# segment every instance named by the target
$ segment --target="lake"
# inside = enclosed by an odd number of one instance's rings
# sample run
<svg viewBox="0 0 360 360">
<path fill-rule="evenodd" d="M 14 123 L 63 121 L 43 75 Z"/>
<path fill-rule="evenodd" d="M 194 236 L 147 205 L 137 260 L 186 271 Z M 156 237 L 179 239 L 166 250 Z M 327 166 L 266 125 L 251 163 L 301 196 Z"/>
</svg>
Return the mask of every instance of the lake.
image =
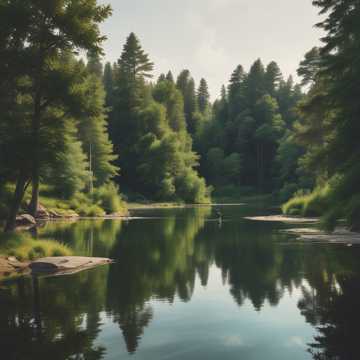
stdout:
<svg viewBox="0 0 360 360">
<path fill-rule="evenodd" d="M 80 359 L 93 360 L 100 359 L 189 360 L 236 359 L 247 360 L 360 359 L 357 330 L 360 319 L 360 248 L 335 245 L 301 243 L 293 236 L 283 232 L 289 225 L 245 220 L 244 216 L 269 214 L 277 211 L 259 206 L 221 206 L 224 219 L 222 223 L 217 222 L 214 208 L 157 209 L 136 211 L 134 220 L 86 220 L 73 223 L 51 223 L 38 230 L 40 237 L 56 239 L 68 245 L 78 255 L 111 257 L 116 263 L 70 276 L 60 277 L 23 278 L 7 282 L 0 287 L 0 330 L 1 360 Z"/>
</svg>

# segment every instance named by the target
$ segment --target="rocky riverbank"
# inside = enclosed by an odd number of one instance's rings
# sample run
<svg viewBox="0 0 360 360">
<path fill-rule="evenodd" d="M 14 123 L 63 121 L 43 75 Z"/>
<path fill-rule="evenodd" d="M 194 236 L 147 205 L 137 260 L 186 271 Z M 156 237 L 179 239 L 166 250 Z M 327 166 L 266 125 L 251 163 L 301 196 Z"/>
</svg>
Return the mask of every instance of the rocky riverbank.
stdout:
<svg viewBox="0 0 360 360">
<path fill-rule="evenodd" d="M 110 219 L 119 218 L 129 218 L 129 212 L 126 208 L 122 212 L 100 216 L 87 216 L 85 217 L 78 214 L 72 210 L 62 211 L 61 213 L 54 210 L 45 208 L 43 205 L 39 205 L 39 207 L 35 217 L 27 213 L 21 214 L 16 217 L 16 230 L 27 230 L 37 226 L 37 225 L 47 221 L 62 220 L 77 220 L 86 218 L 87 219 L 97 219 L 101 218 L 102 219 L 106 218 Z"/>
</svg>

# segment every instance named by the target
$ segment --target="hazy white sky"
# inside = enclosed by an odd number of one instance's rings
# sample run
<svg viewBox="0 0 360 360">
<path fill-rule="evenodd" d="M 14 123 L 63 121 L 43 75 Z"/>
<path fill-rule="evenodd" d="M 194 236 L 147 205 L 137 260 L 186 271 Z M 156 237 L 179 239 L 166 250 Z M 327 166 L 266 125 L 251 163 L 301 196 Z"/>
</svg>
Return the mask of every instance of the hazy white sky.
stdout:
<svg viewBox="0 0 360 360">
<path fill-rule="evenodd" d="M 310 0 L 144 0 L 101 0 L 102 3 L 110 3 L 113 8 L 113 15 L 102 27 L 103 32 L 107 35 L 108 39 L 105 44 L 106 60 L 113 62 L 119 58 L 125 39 L 131 31 L 135 32 L 140 39 L 143 47 L 155 64 L 155 75 L 172 70 L 175 76 L 184 68 L 189 68 L 197 83 L 202 76 L 208 81 L 213 99 L 218 96 L 222 84 L 227 83 L 231 73 L 239 63 L 248 68 L 259 56 L 265 64 L 273 60 L 277 61 L 285 76 L 291 74 L 295 75 L 297 67 L 305 52 L 318 44 L 322 33 L 313 26 L 320 20 L 317 14 L 318 9 L 313 7 Z"/>
</svg>

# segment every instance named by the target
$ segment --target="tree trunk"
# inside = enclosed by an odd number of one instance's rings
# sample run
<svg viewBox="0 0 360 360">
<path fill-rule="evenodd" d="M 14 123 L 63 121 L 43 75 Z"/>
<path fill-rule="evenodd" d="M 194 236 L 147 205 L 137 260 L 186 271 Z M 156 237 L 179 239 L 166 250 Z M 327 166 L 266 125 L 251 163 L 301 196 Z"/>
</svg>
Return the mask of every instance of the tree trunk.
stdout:
<svg viewBox="0 0 360 360">
<path fill-rule="evenodd" d="M 38 211 L 39 195 L 39 181 L 38 164 L 34 162 L 34 166 L 32 178 L 32 196 L 31 201 L 29 207 L 29 212 L 32 216 L 36 217 L 37 211 Z"/>
<path fill-rule="evenodd" d="M 11 206 L 10 211 L 5 227 L 5 232 L 10 232 L 14 230 L 16 226 L 16 217 L 20 208 L 22 200 L 24 195 L 26 182 L 27 178 L 23 172 L 21 172 L 18 177 L 15 191 L 13 201 Z"/>
<path fill-rule="evenodd" d="M 32 196 L 31 201 L 29 207 L 29 211 L 32 216 L 36 217 L 38 209 L 39 197 L 39 186 L 40 178 L 39 174 L 40 162 L 40 143 L 39 139 L 41 111 L 41 93 L 40 89 L 38 89 L 35 96 L 34 109 L 34 114 L 32 122 L 32 134 L 34 147 L 32 171 Z"/>
</svg>

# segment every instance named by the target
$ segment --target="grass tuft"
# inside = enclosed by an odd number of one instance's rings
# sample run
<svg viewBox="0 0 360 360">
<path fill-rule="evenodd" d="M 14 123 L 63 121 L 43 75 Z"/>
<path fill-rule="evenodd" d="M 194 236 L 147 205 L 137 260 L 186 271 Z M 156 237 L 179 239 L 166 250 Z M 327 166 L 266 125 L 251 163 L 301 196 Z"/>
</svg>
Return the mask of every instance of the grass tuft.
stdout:
<svg viewBox="0 0 360 360">
<path fill-rule="evenodd" d="M 6 256 L 15 256 L 18 260 L 22 261 L 27 260 L 34 260 L 38 258 L 52 256 L 68 256 L 72 255 L 72 251 L 65 245 L 59 242 L 54 240 L 50 240 L 36 239 L 32 238 L 30 234 L 20 233 L 15 233 L 13 234 L 0 234 L 0 239 L 1 243 L 0 250 L 0 254 Z"/>
</svg>

